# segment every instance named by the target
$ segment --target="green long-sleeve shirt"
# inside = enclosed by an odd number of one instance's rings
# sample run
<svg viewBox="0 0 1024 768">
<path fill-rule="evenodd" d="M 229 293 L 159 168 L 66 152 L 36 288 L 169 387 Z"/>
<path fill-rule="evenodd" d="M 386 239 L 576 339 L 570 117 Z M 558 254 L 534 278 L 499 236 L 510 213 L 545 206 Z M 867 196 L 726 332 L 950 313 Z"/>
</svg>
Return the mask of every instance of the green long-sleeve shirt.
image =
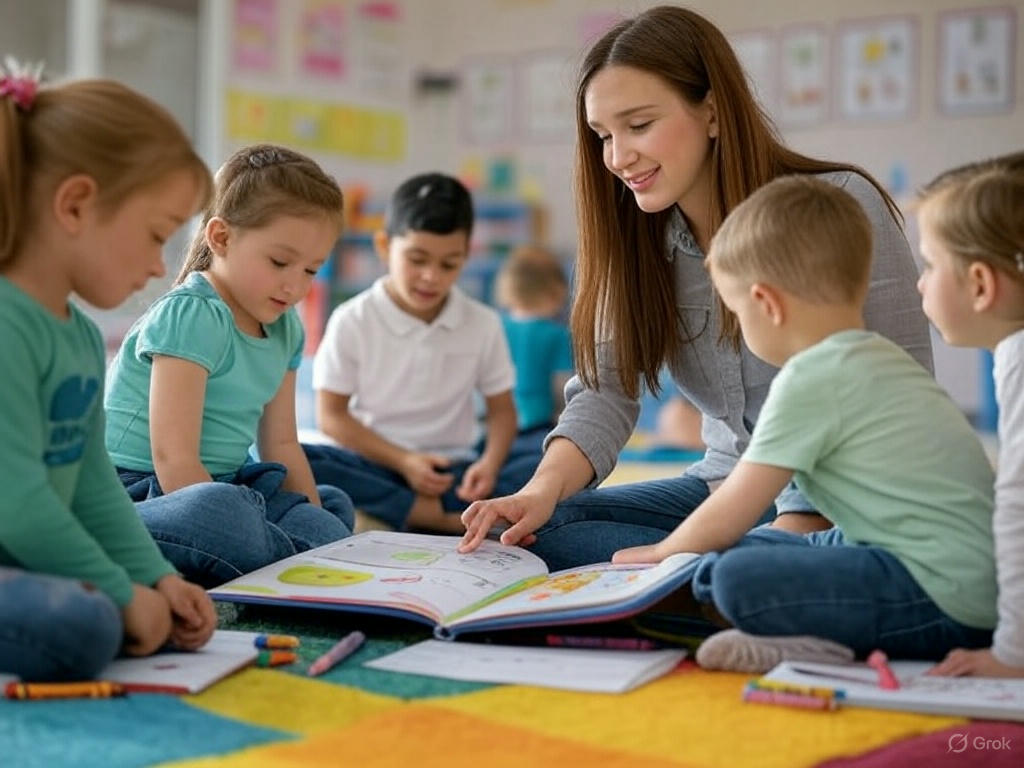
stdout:
<svg viewBox="0 0 1024 768">
<path fill-rule="evenodd" d="M 122 606 L 131 601 L 133 583 L 150 585 L 175 569 L 163 558 L 118 479 L 104 446 L 103 382 L 104 366 L 103 344 L 98 329 L 80 310 L 69 304 L 70 318 L 62 321 L 4 278 L 0 278 L 0 359 L 3 371 L 0 392 L 0 564 L 77 579 L 95 585 Z"/>
</svg>

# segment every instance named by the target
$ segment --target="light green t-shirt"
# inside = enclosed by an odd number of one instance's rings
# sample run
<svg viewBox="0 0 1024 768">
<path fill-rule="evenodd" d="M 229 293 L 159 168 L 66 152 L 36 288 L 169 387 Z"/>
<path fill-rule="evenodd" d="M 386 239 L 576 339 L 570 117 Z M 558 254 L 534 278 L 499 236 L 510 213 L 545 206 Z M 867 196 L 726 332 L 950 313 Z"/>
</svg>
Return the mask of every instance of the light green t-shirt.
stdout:
<svg viewBox="0 0 1024 768">
<path fill-rule="evenodd" d="M 76 579 L 93 584 L 122 606 L 131 601 L 133 582 L 148 586 L 175 570 L 162 556 L 118 479 L 103 445 L 104 415 L 101 407 L 104 355 L 99 329 L 80 311 L 69 303 L 70 318 L 60 320 L 6 279 L 0 277 L 0 357 L 5 365 L 0 399 L 0 564 Z"/>
<path fill-rule="evenodd" d="M 774 380 L 743 460 L 795 470 L 795 483 L 820 512 L 840 528 L 849 542 L 880 547 L 896 556 L 940 609 L 956 620 L 971 627 L 992 628 L 996 623 L 996 582 L 992 528 L 994 471 L 964 415 L 921 365 L 895 344 L 870 331 L 852 330 L 836 333 L 789 359 Z"/>
<path fill-rule="evenodd" d="M 200 443 L 200 460 L 213 477 L 238 471 L 256 438 L 264 408 L 278 391 L 286 373 L 299 367 L 304 341 L 303 327 L 294 309 L 290 309 L 272 324 L 264 326 L 265 338 L 249 336 L 237 328 L 231 311 L 204 276 L 194 272 L 181 284 L 156 301 L 130 329 L 108 371 L 105 407 L 107 414 L 106 447 L 117 467 L 153 472 L 149 422 L 149 394 L 153 355 L 164 355 L 192 361 L 208 371 Z"/>
</svg>

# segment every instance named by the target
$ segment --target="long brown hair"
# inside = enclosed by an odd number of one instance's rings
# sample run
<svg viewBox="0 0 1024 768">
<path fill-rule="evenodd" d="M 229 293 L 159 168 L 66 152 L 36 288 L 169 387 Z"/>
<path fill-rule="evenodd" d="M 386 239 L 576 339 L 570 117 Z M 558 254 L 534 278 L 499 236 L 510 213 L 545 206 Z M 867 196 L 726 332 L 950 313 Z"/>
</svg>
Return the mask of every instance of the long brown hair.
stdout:
<svg viewBox="0 0 1024 768">
<path fill-rule="evenodd" d="M 309 157 L 281 146 L 263 144 L 246 147 L 235 152 L 218 171 L 215 178 L 213 199 L 203 212 L 202 223 L 195 235 L 175 283 L 180 285 L 191 272 L 206 270 L 210 267 L 213 255 L 206 240 L 205 229 L 211 218 L 219 217 L 229 225 L 243 229 L 261 228 L 280 215 L 304 217 L 323 216 L 333 223 L 340 234 L 343 226 L 342 193 L 336 181 L 328 175 Z"/>
<path fill-rule="evenodd" d="M 27 105 L 19 105 L 14 98 L 0 96 L 0 265 L 13 260 L 36 225 L 36 216 L 63 180 L 75 174 L 87 174 L 97 183 L 99 204 L 104 213 L 112 212 L 130 195 L 160 181 L 173 171 L 186 170 L 194 174 L 202 205 L 208 198 L 211 187 L 210 173 L 173 117 L 162 107 L 146 97 L 112 80 L 79 80 L 60 85 L 44 85 Z"/>
<path fill-rule="evenodd" d="M 632 398 L 639 395 L 641 377 L 651 391 L 658 392 L 658 371 L 689 339 L 685 337 L 677 312 L 674 267 L 666 258 L 666 228 L 672 214 L 671 208 L 650 215 L 640 210 L 626 186 L 604 166 L 601 141 L 588 125 L 584 99 L 593 75 L 608 66 L 626 66 L 658 75 L 689 104 L 697 106 L 712 92 L 719 129 L 710 154 L 711 201 L 707 231 L 712 235 L 730 211 L 757 188 L 779 175 L 849 170 L 862 175 L 875 185 L 898 221 L 899 212 L 889 195 L 864 170 L 849 164 L 827 162 L 806 157 L 783 147 L 772 122 L 753 97 L 738 59 L 722 33 L 704 17 L 681 7 L 659 6 L 617 24 L 590 49 L 582 64 L 577 89 L 577 135 L 575 173 L 579 248 L 571 322 L 575 357 L 580 377 L 588 387 L 597 388 L 598 336 L 609 341 L 623 391 Z M 723 337 L 739 348 L 740 325 L 718 300 L 723 317 Z"/>
</svg>

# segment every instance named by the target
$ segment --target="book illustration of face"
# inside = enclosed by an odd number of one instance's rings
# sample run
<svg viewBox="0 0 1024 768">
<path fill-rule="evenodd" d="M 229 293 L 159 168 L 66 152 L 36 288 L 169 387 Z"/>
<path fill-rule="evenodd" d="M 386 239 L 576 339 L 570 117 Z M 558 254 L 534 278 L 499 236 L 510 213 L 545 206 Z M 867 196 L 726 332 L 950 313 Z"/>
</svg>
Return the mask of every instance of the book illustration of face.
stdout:
<svg viewBox="0 0 1024 768">
<path fill-rule="evenodd" d="M 323 566 L 311 565 L 303 565 L 289 568 L 277 576 L 278 580 L 284 583 L 307 586 L 335 587 L 348 586 L 371 580 L 373 576 L 368 573 L 337 569 Z"/>
<path fill-rule="evenodd" d="M 402 551 L 391 554 L 392 559 L 405 563 L 424 566 L 430 565 L 443 557 L 442 553 L 423 550 L 412 550 L 408 551 Z"/>
</svg>

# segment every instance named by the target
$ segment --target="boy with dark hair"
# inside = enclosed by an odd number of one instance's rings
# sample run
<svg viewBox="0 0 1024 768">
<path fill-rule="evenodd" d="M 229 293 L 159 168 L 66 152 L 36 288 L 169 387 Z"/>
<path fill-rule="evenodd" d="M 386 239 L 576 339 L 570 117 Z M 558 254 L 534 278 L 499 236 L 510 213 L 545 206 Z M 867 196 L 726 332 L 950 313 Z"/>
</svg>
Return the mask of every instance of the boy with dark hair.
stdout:
<svg viewBox="0 0 1024 768">
<path fill-rule="evenodd" d="M 314 362 L 313 386 L 317 393 L 317 420 L 320 431 L 335 444 L 304 446 L 317 482 L 342 487 L 361 511 L 394 527 L 453 533 L 463 532 L 458 513 L 471 501 L 518 490 L 535 468 L 539 456 L 521 457 L 506 465 L 509 448 L 516 434 L 516 414 L 512 394 L 514 372 L 499 316 L 495 311 L 465 295 L 455 284 L 468 257 L 473 218 L 472 202 L 467 188 L 452 177 L 432 172 L 410 178 L 396 189 L 387 208 L 385 228 L 374 235 L 374 247 L 388 270 L 372 287 L 338 307 L 331 316 Z M 486 405 L 486 439 L 477 445 L 473 393 L 481 393 Z"/>
</svg>

